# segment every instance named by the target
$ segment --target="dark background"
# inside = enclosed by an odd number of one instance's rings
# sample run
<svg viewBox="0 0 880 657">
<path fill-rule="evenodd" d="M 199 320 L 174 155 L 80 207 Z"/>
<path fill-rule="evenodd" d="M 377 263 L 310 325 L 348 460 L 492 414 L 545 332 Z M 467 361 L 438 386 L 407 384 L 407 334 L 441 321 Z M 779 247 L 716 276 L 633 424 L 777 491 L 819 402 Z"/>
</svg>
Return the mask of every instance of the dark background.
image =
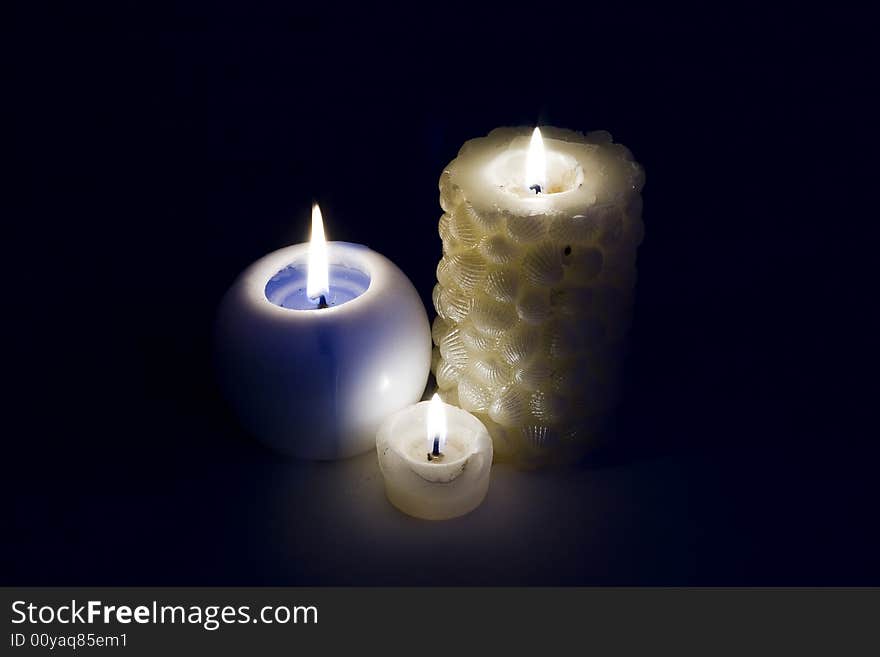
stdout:
<svg viewBox="0 0 880 657">
<path fill-rule="evenodd" d="M 319 584 L 328 583 L 879 584 L 877 510 L 877 433 L 869 405 L 876 387 L 862 340 L 876 335 L 869 256 L 856 255 L 869 240 L 876 211 L 856 200 L 871 185 L 868 141 L 870 23 L 843 11 L 821 15 L 728 7 L 703 13 L 658 10 L 611 16 L 587 5 L 575 14 L 561 6 L 479 13 L 437 6 L 420 14 L 299 15 L 290 9 L 184 5 L 161 15 L 134 2 L 96 9 L 19 7 L 4 29 L 8 53 L 6 143 L 12 158 L 4 226 L 6 428 L 2 433 L 3 486 L 10 505 L 2 531 L 4 584 Z M 329 237 L 367 244 L 392 259 L 409 275 L 428 306 L 440 252 L 437 178 L 463 142 L 499 126 L 540 123 L 582 130 L 607 129 L 645 166 L 645 241 L 641 247 L 632 347 L 615 445 L 580 467 L 584 477 L 619 476 L 632 493 L 633 508 L 604 510 L 634 516 L 628 532 L 603 536 L 590 553 L 617 554 L 598 568 L 581 554 L 576 530 L 566 560 L 506 568 L 503 548 L 487 573 L 473 567 L 440 574 L 405 564 L 329 569 L 307 548 L 283 566 L 270 549 L 282 530 L 261 518 L 266 497 L 250 493 L 284 463 L 241 432 L 217 393 L 211 371 L 211 323 L 219 298 L 241 269 L 268 251 L 306 239 L 311 201 L 321 202 Z M 650 505 L 666 479 L 651 476 L 651 463 L 677 464 L 687 512 Z M 293 508 L 283 533 L 307 540 L 308 524 Z M 662 538 L 685 535 L 687 550 L 664 549 Z"/>
</svg>

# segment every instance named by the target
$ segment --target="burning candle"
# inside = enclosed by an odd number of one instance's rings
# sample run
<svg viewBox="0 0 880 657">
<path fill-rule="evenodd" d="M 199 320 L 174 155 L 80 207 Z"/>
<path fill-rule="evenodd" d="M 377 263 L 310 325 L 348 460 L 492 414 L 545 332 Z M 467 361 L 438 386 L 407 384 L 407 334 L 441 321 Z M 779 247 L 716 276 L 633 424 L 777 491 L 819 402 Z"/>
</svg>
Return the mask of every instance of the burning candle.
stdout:
<svg viewBox="0 0 880 657">
<path fill-rule="evenodd" d="M 476 414 L 491 432 L 498 457 L 530 466 L 576 459 L 594 442 L 616 400 L 620 357 L 629 321 L 635 277 L 636 250 L 643 236 L 641 191 L 644 173 L 626 148 L 613 142 L 608 132 L 582 134 L 552 128 L 536 129 L 497 129 L 485 137 L 468 141 L 440 177 L 440 203 L 444 211 L 438 226 L 443 246 L 433 298 L 438 315 L 431 330 L 436 346 L 433 367 L 443 399 Z"/>
<path fill-rule="evenodd" d="M 429 520 L 447 519 L 463 515 L 478 507 L 487 494 L 493 454 L 492 441 L 484 425 L 470 413 L 444 403 L 436 393 L 431 401 L 419 403 L 399 411 L 382 423 L 375 437 L 380 468 L 384 478 L 387 497 L 393 505 L 408 515 Z"/>
<path fill-rule="evenodd" d="M 312 211 L 312 234 L 310 242 L 282 248 L 256 261 L 238 277 L 220 304 L 216 328 L 217 366 L 221 385 L 244 426 L 264 443 L 285 454 L 308 459 L 338 459 L 362 453 L 374 447 L 377 427 L 388 415 L 417 401 L 422 396 L 430 367 L 430 330 L 425 308 L 409 279 L 390 260 L 360 244 L 326 241 L 320 208 L 315 204 Z"/>
</svg>

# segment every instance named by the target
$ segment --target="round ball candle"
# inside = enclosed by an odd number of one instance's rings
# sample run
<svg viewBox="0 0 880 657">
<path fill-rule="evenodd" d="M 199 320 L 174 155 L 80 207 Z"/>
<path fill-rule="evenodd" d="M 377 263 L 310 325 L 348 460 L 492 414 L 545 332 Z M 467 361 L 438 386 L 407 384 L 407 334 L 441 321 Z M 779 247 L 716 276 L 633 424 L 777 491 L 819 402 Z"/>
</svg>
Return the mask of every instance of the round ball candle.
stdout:
<svg viewBox="0 0 880 657">
<path fill-rule="evenodd" d="M 440 520 L 464 515 L 479 506 L 487 494 L 493 455 L 492 441 L 484 425 L 469 412 L 444 403 L 436 393 L 431 401 L 422 402 L 399 411 L 383 422 L 376 436 L 379 465 L 384 478 L 387 497 L 392 504 L 406 514 L 423 519 Z"/>
<path fill-rule="evenodd" d="M 553 128 L 531 129 L 502 128 L 466 143 L 440 177 L 440 203 L 444 211 L 438 225 L 443 247 L 433 298 L 438 315 L 431 330 L 436 347 L 432 365 L 443 399 L 475 414 L 488 426 L 499 458 L 530 466 L 579 458 L 596 439 L 617 395 L 620 358 L 631 311 L 637 248 L 644 233 L 641 219 L 643 172 L 626 148 L 613 142 L 608 132 L 582 134 Z"/>
<path fill-rule="evenodd" d="M 428 318 L 420 297 L 407 277 L 391 261 L 364 246 L 342 242 L 325 242 L 320 209 L 313 207 L 312 241 L 277 250 L 249 266 L 237 279 L 221 303 L 217 321 L 216 341 L 217 361 L 221 384 L 243 425 L 259 439 L 279 451 L 300 458 L 326 460 L 352 456 L 373 449 L 378 424 L 390 414 L 418 401 L 424 392 L 430 365 L 431 344 Z"/>
</svg>

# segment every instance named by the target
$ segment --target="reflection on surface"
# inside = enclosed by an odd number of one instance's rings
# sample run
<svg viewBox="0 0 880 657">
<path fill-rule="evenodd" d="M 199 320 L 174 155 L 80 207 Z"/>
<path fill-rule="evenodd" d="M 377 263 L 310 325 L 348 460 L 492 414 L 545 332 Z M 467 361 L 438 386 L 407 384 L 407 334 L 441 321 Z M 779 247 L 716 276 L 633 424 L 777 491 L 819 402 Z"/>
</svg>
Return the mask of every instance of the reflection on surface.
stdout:
<svg viewBox="0 0 880 657">
<path fill-rule="evenodd" d="M 306 582 L 396 584 L 420 583 L 497 584 L 620 580 L 610 562 L 645 548 L 636 537 L 650 542 L 664 533 L 664 519 L 684 514 L 684 487 L 676 484 L 675 469 L 662 461 L 596 470 L 577 468 L 564 470 L 525 472 L 504 464 L 494 465 L 488 499 L 472 513 L 457 519 L 437 522 L 414 519 L 395 510 L 386 499 L 383 482 L 375 454 L 369 454 L 333 463 L 291 463 L 272 466 L 264 495 L 272 508 L 253 518 L 252 539 L 278 531 L 273 557 L 278 563 L 263 566 L 306 576 Z M 681 555 L 684 536 L 667 536 L 652 549 L 658 558 L 677 549 Z M 657 491 L 649 494 L 644 479 L 657 485 Z M 627 576 L 638 580 L 638 562 Z"/>
</svg>

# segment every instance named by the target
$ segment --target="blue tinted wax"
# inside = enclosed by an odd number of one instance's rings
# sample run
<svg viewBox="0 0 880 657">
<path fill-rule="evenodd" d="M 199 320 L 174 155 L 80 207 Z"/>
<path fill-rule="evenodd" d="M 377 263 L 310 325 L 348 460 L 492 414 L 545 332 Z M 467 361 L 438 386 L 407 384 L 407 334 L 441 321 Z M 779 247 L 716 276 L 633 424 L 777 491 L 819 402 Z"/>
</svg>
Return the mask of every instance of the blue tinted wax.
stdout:
<svg viewBox="0 0 880 657">
<path fill-rule="evenodd" d="M 280 271 L 267 282 L 265 289 L 265 294 L 268 300 L 281 307 L 298 310 L 310 310 L 318 308 L 318 300 L 312 300 L 307 295 L 307 265 L 290 265 Z M 339 306 L 358 297 L 368 289 L 370 284 L 370 276 L 362 271 L 342 265 L 332 264 L 329 268 L 329 294 L 325 296 L 328 307 Z"/>
</svg>

